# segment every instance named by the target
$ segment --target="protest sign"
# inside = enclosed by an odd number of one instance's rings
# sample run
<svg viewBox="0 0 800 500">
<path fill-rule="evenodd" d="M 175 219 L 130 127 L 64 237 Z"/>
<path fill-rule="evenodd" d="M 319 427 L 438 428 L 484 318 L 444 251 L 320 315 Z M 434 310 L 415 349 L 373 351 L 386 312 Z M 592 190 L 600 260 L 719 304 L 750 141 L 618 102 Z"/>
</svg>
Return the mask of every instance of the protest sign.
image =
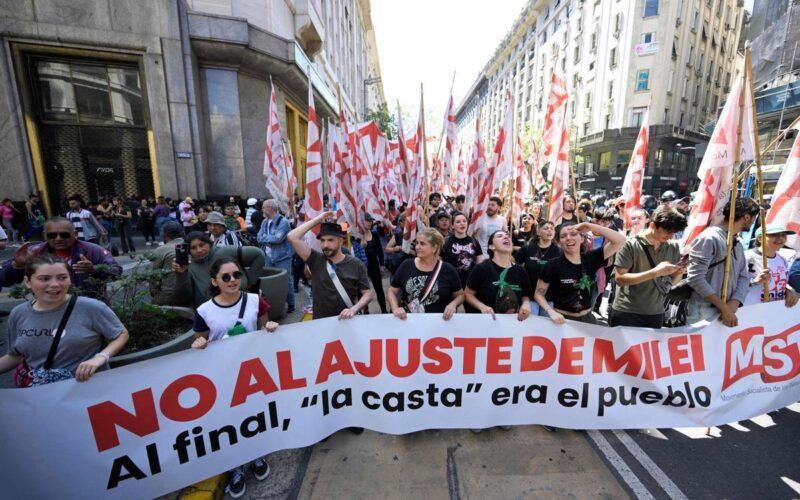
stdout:
<svg viewBox="0 0 800 500">
<path fill-rule="evenodd" d="M 569 322 L 561 327 L 538 316 L 519 323 L 515 316 L 457 315 L 447 323 L 439 315 L 411 314 L 405 322 L 386 315 L 361 316 L 344 322 L 334 318 L 283 326 L 275 333 L 256 332 L 213 343 L 205 350 L 192 350 L 104 372 L 83 383 L 70 380 L 36 388 L 0 390 L 0 454 L 6 495 L 10 498 L 156 497 L 277 450 L 308 446 L 342 428 L 357 426 L 397 435 L 432 428 L 480 428 L 501 425 L 543 424 L 576 429 L 708 426 L 738 421 L 786 406 L 800 399 L 800 317 L 776 302 L 740 309 L 738 328 L 727 328 L 717 321 L 702 329 L 652 330 L 602 327 Z"/>
</svg>

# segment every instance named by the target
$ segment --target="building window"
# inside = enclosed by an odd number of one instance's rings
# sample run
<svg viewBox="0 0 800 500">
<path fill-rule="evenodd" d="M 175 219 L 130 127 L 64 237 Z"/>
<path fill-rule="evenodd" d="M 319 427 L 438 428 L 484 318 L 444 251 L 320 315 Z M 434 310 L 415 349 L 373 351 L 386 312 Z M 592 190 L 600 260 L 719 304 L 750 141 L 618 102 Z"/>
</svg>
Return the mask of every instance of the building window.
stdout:
<svg viewBox="0 0 800 500">
<path fill-rule="evenodd" d="M 630 126 L 633 127 L 640 127 L 645 113 L 648 107 L 632 107 Z"/>
<path fill-rule="evenodd" d="M 580 59 L 580 45 L 576 45 L 574 49 L 573 59 L 575 64 L 579 63 Z"/>
<path fill-rule="evenodd" d="M 644 0 L 644 12 L 643 17 L 649 17 L 658 15 L 659 7 L 659 0 Z"/>
<path fill-rule="evenodd" d="M 675 59 L 678 57 L 678 46 L 679 42 L 678 37 L 674 37 L 672 49 L 672 58 Z"/>
<path fill-rule="evenodd" d="M 647 44 L 652 43 L 656 41 L 656 33 L 654 32 L 650 32 L 648 33 L 644 33 L 642 37 L 642 43 Z"/>
<path fill-rule="evenodd" d="M 611 162 L 611 158 L 612 154 L 611 151 L 604 151 L 606 152 L 601 152 L 599 160 L 599 171 L 609 171 L 610 166 Z"/>
<path fill-rule="evenodd" d="M 612 68 L 616 67 L 617 63 L 617 48 L 615 47 L 611 49 L 609 58 L 610 62 L 610 67 Z"/>
<path fill-rule="evenodd" d="M 609 81 L 608 88 L 608 98 L 611 99 L 613 98 L 614 84 L 613 80 L 611 81 Z"/>
<path fill-rule="evenodd" d="M 585 109 L 589 110 L 591 109 L 591 105 L 592 93 L 590 92 L 585 94 Z"/>
<path fill-rule="evenodd" d="M 675 74 L 674 70 L 670 70 L 670 73 L 668 83 L 667 92 L 671 94 L 673 90 L 673 87 Z"/>
<path fill-rule="evenodd" d="M 644 70 L 638 70 L 637 76 L 636 91 L 645 91 L 649 90 L 649 68 Z"/>
</svg>

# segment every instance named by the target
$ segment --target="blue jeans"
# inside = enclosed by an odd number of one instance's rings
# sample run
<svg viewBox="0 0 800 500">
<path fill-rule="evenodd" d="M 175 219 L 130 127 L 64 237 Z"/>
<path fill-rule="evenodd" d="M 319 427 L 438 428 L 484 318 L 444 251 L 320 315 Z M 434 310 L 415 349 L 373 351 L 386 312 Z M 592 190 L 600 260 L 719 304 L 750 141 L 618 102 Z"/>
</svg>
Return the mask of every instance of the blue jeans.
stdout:
<svg viewBox="0 0 800 500">
<path fill-rule="evenodd" d="M 156 228 L 158 235 L 160 241 L 163 241 L 163 226 L 166 222 L 170 220 L 170 218 L 168 217 L 158 217 L 155 222 Z"/>
<path fill-rule="evenodd" d="M 289 309 L 295 309 L 295 297 L 292 268 L 292 259 L 290 258 L 274 262 L 268 257 L 266 257 L 265 266 L 280 268 L 286 271 L 288 280 L 287 305 Z"/>
<path fill-rule="evenodd" d="M 548 317 L 549 319 L 549 316 L 545 310 L 541 309 L 538 303 L 532 300 L 531 303 L 531 309 L 532 315 L 537 315 L 543 317 Z M 553 302 L 548 301 L 548 303 L 551 307 L 553 306 Z"/>
</svg>

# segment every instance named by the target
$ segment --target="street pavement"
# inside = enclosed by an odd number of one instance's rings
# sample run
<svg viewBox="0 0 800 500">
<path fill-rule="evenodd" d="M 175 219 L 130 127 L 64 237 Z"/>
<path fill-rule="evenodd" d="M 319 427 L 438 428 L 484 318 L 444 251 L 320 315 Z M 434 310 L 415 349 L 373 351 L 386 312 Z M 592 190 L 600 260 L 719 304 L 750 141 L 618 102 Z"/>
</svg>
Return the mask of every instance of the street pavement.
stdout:
<svg viewBox="0 0 800 500">
<path fill-rule="evenodd" d="M 800 429 L 800 402 L 783 409 L 740 422 L 712 428 L 656 429 L 617 431 L 583 431 L 561 430 L 549 432 L 540 426 L 518 426 L 506 431 L 496 428 L 475 434 L 468 430 L 429 430 L 400 436 L 388 435 L 365 430 L 360 436 L 344 430 L 313 446 L 270 454 L 271 475 L 259 483 L 248 470 L 246 499 L 391 499 L 410 498 L 451 499 L 562 498 L 719 499 L 800 498 L 800 452 L 796 451 Z M 297 311 L 283 319 L 283 324 L 302 320 L 302 306 L 308 302 L 308 290 L 301 286 Z M 6 350 L 6 317 L 0 314 L 0 353 Z M 0 293 L 0 311 L 9 311 L 15 303 Z M 11 387 L 10 373 L 0 376 L 0 387 Z M 120 257 L 120 263 L 128 270 L 136 264 L 129 257 Z M 14 249 L 0 251 L 0 260 L 10 258 Z M 177 498 L 179 491 L 161 498 Z M 380 312 L 374 301 L 370 312 Z"/>
</svg>

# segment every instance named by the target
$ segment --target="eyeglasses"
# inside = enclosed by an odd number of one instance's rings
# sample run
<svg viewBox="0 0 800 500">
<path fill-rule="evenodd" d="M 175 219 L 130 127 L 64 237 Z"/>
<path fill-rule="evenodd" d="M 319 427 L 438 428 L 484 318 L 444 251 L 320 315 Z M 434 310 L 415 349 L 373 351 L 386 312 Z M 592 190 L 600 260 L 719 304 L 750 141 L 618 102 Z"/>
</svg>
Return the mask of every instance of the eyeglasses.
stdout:
<svg viewBox="0 0 800 500">
<path fill-rule="evenodd" d="M 51 240 L 58 238 L 65 239 L 69 239 L 72 237 L 72 233 L 68 232 L 50 232 L 46 233 L 46 239 Z"/>
<path fill-rule="evenodd" d="M 241 279 L 242 275 L 242 271 L 236 271 L 232 273 L 226 273 L 222 274 L 221 278 L 223 282 L 227 283 L 231 281 L 233 278 L 233 280 L 237 280 Z"/>
</svg>

